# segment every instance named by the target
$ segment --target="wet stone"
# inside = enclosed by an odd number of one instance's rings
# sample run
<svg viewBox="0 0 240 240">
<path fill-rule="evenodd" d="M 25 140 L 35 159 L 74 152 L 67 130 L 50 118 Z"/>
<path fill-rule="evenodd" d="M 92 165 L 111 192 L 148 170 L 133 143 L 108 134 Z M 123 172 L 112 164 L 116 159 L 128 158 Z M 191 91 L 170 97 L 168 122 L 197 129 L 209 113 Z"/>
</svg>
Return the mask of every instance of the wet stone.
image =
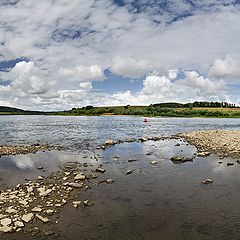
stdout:
<svg viewBox="0 0 240 240">
<path fill-rule="evenodd" d="M 202 183 L 206 185 L 209 184 L 213 183 L 213 181 L 212 180 L 208 178 L 208 179 L 203 180 Z"/>
</svg>

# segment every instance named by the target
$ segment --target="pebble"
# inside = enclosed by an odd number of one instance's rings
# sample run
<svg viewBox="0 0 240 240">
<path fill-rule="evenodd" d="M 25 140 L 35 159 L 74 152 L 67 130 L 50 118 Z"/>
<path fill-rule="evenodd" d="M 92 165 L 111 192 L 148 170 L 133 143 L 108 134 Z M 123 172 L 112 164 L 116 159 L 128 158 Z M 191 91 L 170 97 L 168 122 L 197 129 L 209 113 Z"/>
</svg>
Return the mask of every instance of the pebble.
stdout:
<svg viewBox="0 0 240 240">
<path fill-rule="evenodd" d="M 126 173 L 127 175 L 132 174 L 132 170 L 128 170 Z"/>
</svg>

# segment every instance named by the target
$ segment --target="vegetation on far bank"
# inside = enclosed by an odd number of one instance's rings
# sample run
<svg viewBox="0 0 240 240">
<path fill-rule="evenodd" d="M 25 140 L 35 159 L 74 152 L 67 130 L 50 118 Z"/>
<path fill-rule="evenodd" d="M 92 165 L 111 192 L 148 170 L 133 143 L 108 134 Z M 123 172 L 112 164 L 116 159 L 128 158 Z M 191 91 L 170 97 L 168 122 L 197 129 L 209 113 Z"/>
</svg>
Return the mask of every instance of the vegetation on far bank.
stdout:
<svg viewBox="0 0 240 240">
<path fill-rule="evenodd" d="M 35 115 L 41 114 L 44 115 L 53 115 L 76 116 L 89 116 L 112 115 L 126 115 L 135 116 L 158 117 L 203 117 L 226 118 L 240 118 L 240 108 L 235 106 L 234 104 L 230 104 L 225 102 L 196 102 L 192 103 L 188 103 L 184 104 L 178 103 L 165 103 L 153 104 L 149 106 L 129 106 L 131 105 L 123 106 L 101 107 L 88 106 L 80 108 L 74 108 L 68 111 L 52 112 L 44 112 L 26 111 L 18 109 L 4 107 L 0 107 L 0 114 L 4 115 L 9 114 L 14 115 L 12 114 L 20 115 L 18 114 Z"/>
</svg>

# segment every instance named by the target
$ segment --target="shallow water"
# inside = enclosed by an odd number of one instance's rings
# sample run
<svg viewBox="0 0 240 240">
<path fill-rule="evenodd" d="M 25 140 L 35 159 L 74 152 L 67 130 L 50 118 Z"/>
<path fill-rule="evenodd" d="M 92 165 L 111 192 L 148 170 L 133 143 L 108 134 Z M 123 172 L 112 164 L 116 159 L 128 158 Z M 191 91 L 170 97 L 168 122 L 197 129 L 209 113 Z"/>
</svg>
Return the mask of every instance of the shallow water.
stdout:
<svg viewBox="0 0 240 240">
<path fill-rule="evenodd" d="M 143 117 L 115 116 L 84 117 L 46 116 L 0 116 L 0 145 L 11 144 L 9 145 L 28 143 L 44 143 L 69 147 L 75 151 L 86 149 L 89 150 L 93 150 L 98 145 L 103 143 L 107 138 L 125 140 L 129 138 L 150 137 L 158 135 L 171 135 L 181 132 L 205 129 L 240 129 L 240 119 L 215 119 L 193 118 L 150 118 L 148 123 L 143 123 Z"/>
<path fill-rule="evenodd" d="M 102 163 L 107 172 L 103 174 L 99 173 L 99 179 L 111 178 L 116 181 L 112 184 L 101 184 L 81 193 L 76 197 L 80 200 L 90 199 L 96 203 L 92 206 L 74 209 L 71 204 L 66 205 L 58 220 L 57 224 L 44 225 L 43 228 L 52 230 L 58 234 L 57 238 L 49 236 L 48 239 L 103 239 L 110 240 L 137 239 L 156 240 L 160 239 L 179 240 L 191 240 L 240 239 L 239 221 L 240 211 L 238 204 L 240 197 L 240 165 L 233 159 L 222 159 L 223 163 L 219 165 L 219 158 L 216 154 L 205 158 L 196 158 L 191 162 L 175 164 L 169 159 L 173 156 L 179 154 L 191 157 L 196 151 L 195 147 L 179 140 L 168 140 L 156 142 L 150 141 L 142 143 L 126 143 L 113 146 L 104 151 L 94 149 L 108 138 L 124 140 L 131 137 L 135 138 L 144 136 L 169 135 L 185 131 L 201 129 L 240 129 L 240 119 L 163 119 L 151 118 L 149 124 L 144 124 L 140 117 L 79 117 L 75 118 L 55 117 L 16 116 L 18 117 L 6 117 L 0 117 L 1 135 L 1 144 L 20 144 L 40 142 L 58 145 L 67 145 L 70 149 L 66 151 L 56 151 L 14 156 L 8 156 L 0 158 L 0 187 L 13 186 L 28 179 L 34 179 L 39 175 L 48 175 L 51 171 L 58 171 L 58 166 L 66 162 L 78 161 L 92 163 L 95 167 Z M 34 239 L 21 234 L 4 235 L 4 239 Z M 200 182 L 207 178 L 213 179 L 213 184 L 204 185 Z M 227 161 L 233 161 L 236 165 L 227 167 Z M 133 174 L 125 175 L 129 169 L 133 170 Z M 154 160 L 158 161 L 156 165 L 149 164 Z M 133 158 L 137 158 L 135 162 L 127 162 Z M 118 160 L 114 159 L 117 154 L 120 158 Z M 43 166 L 43 170 L 39 170 L 38 166 Z M 98 162 L 93 156 L 98 155 Z M 182 144 L 177 147 L 175 143 Z"/>
</svg>

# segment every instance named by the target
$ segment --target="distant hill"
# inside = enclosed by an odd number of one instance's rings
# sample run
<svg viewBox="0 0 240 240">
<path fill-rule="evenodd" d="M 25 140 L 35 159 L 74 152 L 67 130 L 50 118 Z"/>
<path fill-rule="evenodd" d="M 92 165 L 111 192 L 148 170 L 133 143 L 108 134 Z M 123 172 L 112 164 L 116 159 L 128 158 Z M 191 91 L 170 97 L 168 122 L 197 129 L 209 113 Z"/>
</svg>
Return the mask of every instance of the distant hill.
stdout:
<svg viewBox="0 0 240 240">
<path fill-rule="evenodd" d="M 16 108 L 9 107 L 5 106 L 0 106 L 0 115 L 34 115 L 45 114 L 44 112 L 36 111 L 28 111 Z"/>
<path fill-rule="evenodd" d="M 2 106 L 0 106 L 0 112 L 20 112 L 18 113 L 22 112 L 26 112 L 24 110 L 10 107 Z"/>
</svg>

